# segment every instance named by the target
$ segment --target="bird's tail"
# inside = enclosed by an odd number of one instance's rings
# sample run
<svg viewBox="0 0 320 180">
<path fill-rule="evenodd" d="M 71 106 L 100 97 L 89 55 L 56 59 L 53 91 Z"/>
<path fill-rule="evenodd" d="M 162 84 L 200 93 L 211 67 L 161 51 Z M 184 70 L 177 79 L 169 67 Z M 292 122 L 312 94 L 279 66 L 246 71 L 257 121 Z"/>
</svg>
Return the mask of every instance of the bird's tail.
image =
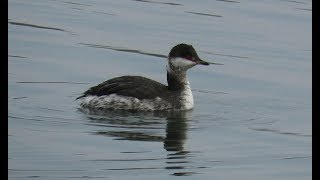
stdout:
<svg viewBox="0 0 320 180">
<path fill-rule="evenodd" d="M 85 95 L 85 94 L 78 97 L 73 101 L 75 101 L 81 98 L 87 96 Z"/>
</svg>

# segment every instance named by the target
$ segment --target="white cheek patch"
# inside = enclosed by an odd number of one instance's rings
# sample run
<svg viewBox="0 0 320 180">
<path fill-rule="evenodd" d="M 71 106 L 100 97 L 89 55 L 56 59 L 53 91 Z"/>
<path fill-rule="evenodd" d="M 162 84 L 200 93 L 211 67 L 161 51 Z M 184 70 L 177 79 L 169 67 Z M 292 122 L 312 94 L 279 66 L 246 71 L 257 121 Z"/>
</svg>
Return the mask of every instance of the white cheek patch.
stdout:
<svg viewBox="0 0 320 180">
<path fill-rule="evenodd" d="M 174 58 L 170 59 L 171 64 L 175 67 L 188 68 L 190 68 L 194 66 L 195 64 L 196 66 L 196 63 L 190 60 L 184 58 L 178 57 L 176 58 Z"/>
</svg>

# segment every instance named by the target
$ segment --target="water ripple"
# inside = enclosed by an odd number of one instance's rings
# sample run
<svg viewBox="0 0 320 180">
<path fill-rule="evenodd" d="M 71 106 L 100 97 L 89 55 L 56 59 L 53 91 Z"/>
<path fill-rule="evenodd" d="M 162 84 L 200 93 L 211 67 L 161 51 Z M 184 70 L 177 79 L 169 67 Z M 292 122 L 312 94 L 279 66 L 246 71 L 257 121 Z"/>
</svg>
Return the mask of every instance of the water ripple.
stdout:
<svg viewBox="0 0 320 180">
<path fill-rule="evenodd" d="M 230 0 L 216 0 L 219 1 L 232 3 L 239 3 L 241 2 Z"/>
<path fill-rule="evenodd" d="M 282 0 L 284 1 L 291 2 L 299 4 L 306 4 L 306 2 L 302 2 L 293 0 Z"/>
<path fill-rule="evenodd" d="M 91 83 L 79 82 L 73 82 L 59 81 L 19 81 L 15 83 L 32 83 L 30 84 L 35 83 L 46 83 L 44 84 L 51 83 L 66 84 L 89 84 Z"/>
<path fill-rule="evenodd" d="M 278 134 L 289 135 L 299 136 L 306 137 L 312 137 L 312 135 L 304 134 L 293 132 L 287 132 L 279 130 L 274 129 L 262 128 L 249 128 L 249 129 L 257 131 L 270 132 Z"/>
<path fill-rule="evenodd" d="M 27 57 L 15 55 L 8 55 L 8 57 L 23 58 L 27 58 Z"/>
<path fill-rule="evenodd" d="M 108 161 L 123 162 L 130 162 L 135 161 L 133 162 L 140 161 L 149 161 L 162 160 L 166 158 L 140 158 L 138 159 L 100 159 L 88 160 L 91 161 Z"/>
<path fill-rule="evenodd" d="M 312 11 L 312 9 L 304 8 L 296 8 L 296 9 L 308 11 Z"/>
<path fill-rule="evenodd" d="M 173 5 L 177 5 L 175 6 L 179 5 L 183 5 L 182 4 L 167 2 L 161 2 L 146 0 L 132 0 L 135 1 L 140 2 L 153 3 L 160 4 Z"/>
<path fill-rule="evenodd" d="M 214 17 L 223 17 L 220 15 L 212 14 L 204 13 L 194 12 L 188 11 L 184 11 L 187 13 L 189 13 L 197 15 L 209 16 Z"/>
<path fill-rule="evenodd" d="M 91 12 L 102 14 L 114 16 L 116 14 L 110 13 L 99 11 L 93 11 Z"/>
<path fill-rule="evenodd" d="M 74 5 L 88 6 L 92 6 L 88 4 L 77 3 L 69 1 L 59 1 L 61 2 Z"/>
<path fill-rule="evenodd" d="M 207 90 L 201 89 L 194 89 L 191 91 L 198 92 L 208 94 L 227 94 L 229 93 L 218 91 Z"/>
<path fill-rule="evenodd" d="M 282 160 L 295 159 L 299 159 L 304 158 L 302 159 L 308 158 L 312 158 L 312 156 L 293 156 L 291 157 L 285 157 L 280 159 Z"/>
<path fill-rule="evenodd" d="M 232 55 L 228 54 L 224 54 L 216 53 L 205 51 L 199 51 L 202 52 L 209 54 L 223 56 L 229 57 L 242 58 L 248 58 L 250 57 L 244 56 Z"/>
<path fill-rule="evenodd" d="M 170 175 L 179 176 L 189 176 L 194 174 L 198 174 L 200 173 L 192 172 L 177 172 Z"/>
<path fill-rule="evenodd" d="M 43 26 L 33 24 L 25 23 L 11 21 L 7 22 L 13 25 L 25 26 L 29 27 L 38 28 L 45 29 L 54 30 L 66 32 L 70 32 L 63 29 L 53 27 Z"/>
<path fill-rule="evenodd" d="M 116 140 L 126 140 L 143 141 L 159 142 L 163 142 L 164 140 L 164 138 L 160 136 L 150 135 L 149 135 L 145 133 L 140 132 L 122 131 L 101 131 L 93 133 L 99 135 L 104 135 L 114 137 L 116 137 Z"/>
<path fill-rule="evenodd" d="M 117 170 L 121 171 L 134 170 L 146 170 L 157 169 L 161 169 L 163 168 L 151 167 L 136 167 L 132 168 L 114 168 L 104 169 L 102 170 L 106 170 L 119 171 Z"/>
<path fill-rule="evenodd" d="M 23 96 L 21 97 L 14 97 L 11 99 L 23 99 L 28 97 Z"/>
<path fill-rule="evenodd" d="M 165 55 L 153 53 L 145 52 L 140 50 L 124 48 L 122 47 L 116 47 L 105 45 L 92 44 L 86 43 L 80 43 L 78 44 L 84 45 L 90 47 L 97 48 L 108 49 L 117 51 L 133 53 L 147 55 L 156 57 L 167 58 L 167 56 Z"/>
</svg>

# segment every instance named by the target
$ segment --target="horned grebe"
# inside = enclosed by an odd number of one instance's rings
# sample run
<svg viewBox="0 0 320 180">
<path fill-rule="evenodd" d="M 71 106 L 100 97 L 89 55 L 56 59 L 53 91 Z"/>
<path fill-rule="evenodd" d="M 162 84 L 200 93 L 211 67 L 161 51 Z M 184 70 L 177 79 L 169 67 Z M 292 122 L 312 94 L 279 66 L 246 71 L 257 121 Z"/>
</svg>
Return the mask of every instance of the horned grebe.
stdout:
<svg viewBox="0 0 320 180">
<path fill-rule="evenodd" d="M 139 76 L 123 76 L 114 78 L 106 81 L 96 86 L 92 87 L 83 93 L 84 94 L 76 99 L 82 99 L 80 105 L 85 108 L 100 110 L 126 110 L 141 111 L 174 110 L 188 110 L 194 108 L 194 103 L 189 81 L 188 81 L 186 73 L 188 69 L 198 64 L 204 65 L 215 64 L 220 64 L 218 63 L 210 63 L 200 59 L 195 50 L 191 45 L 183 44 L 178 44 L 172 48 L 168 56 L 167 77 L 168 86 L 147 78 Z"/>
</svg>

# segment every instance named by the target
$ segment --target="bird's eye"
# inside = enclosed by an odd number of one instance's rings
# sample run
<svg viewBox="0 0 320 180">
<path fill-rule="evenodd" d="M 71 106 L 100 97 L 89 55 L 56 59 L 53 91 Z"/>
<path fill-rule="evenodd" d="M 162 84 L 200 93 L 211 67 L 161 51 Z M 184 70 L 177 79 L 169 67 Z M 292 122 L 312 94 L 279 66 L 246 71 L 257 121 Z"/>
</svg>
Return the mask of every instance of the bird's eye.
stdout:
<svg viewBox="0 0 320 180">
<path fill-rule="evenodd" d="M 187 55 L 186 54 L 185 59 L 192 60 L 192 56 L 191 55 Z"/>
</svg>

